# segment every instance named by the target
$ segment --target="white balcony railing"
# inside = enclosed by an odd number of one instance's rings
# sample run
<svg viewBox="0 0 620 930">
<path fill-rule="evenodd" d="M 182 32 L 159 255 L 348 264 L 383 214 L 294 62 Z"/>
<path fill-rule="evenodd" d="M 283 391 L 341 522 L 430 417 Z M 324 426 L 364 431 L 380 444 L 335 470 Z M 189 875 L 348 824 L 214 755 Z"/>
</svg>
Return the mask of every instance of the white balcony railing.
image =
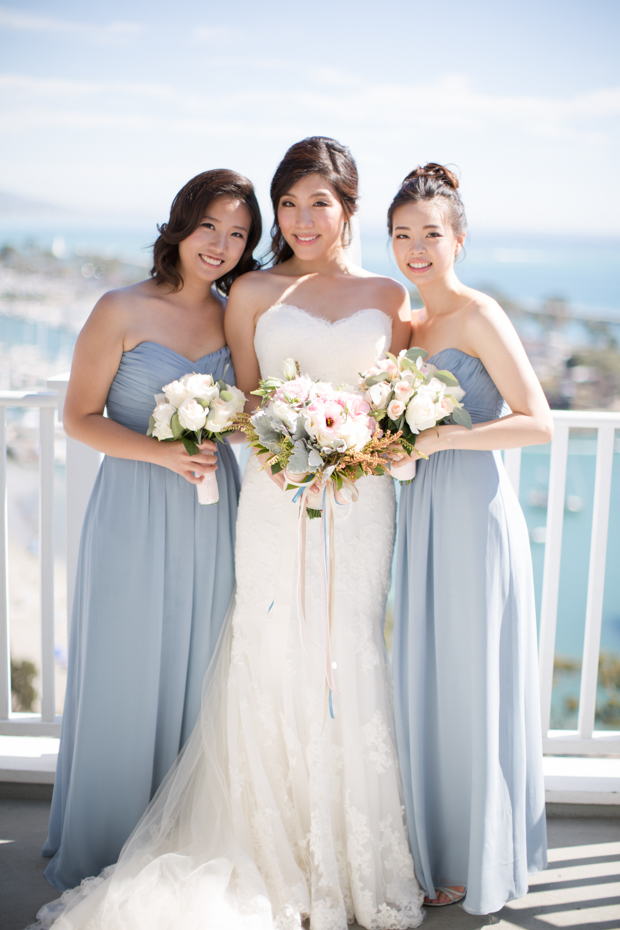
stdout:
<svg viewBox="0 0 620 930">
<path fill-rule="evenodd" d="M 545 753 L 585 755 L 620 753 L 620 731 L 595 731 L 594 727 L 613 456 L 615 430 L 620 428 L 620 413 L 554 411 L 555 433 L 551 451 L 539 649 L 542 726 Z M 54 674 L 53 505 L 54 417 L 56 408 L 61 422 L 68 375 L 63 375 L 48 382 L 51 391 L 34 393 L 0 392 L 0 735 L 58 735 L 62 718 L 55 714 Z M 7 524 L 7 495 L 5 411 L 7 407 L 38 407 L 40 411 L 40 516 L 41 628 L 41 714 L 11 713 Z M 549 730 L 559 585 L 569 431 L 570 427 L 596 429 L 598 433 L 593 519 L 590 552 L 585 638 L 582 666 L 578 730 Z M 101 458 L 98 452 L 67 437 L 66 467 L 67 615 L 71 616 L 80 534 L 85 510 Z M 521 449 L 504 452 L 505 467 L 517 492 L 519 488 Z"/>
</svg>

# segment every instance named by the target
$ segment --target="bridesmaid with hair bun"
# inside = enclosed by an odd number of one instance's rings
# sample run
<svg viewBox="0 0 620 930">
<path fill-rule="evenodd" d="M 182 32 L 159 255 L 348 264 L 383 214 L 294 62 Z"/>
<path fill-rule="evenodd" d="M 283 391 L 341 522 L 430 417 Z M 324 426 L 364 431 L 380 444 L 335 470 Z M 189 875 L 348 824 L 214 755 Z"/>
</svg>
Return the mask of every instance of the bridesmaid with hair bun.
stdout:
<svg viewBox="0 0 620 930">
<path fill-rule="evenodd" d="M 498 450 L 550 442 L 553 423 L 544 394 L 515 331 L 500 306 L 490 297 L 459 282 L 453 264 L 465 241 L 466 219 L 455 175 L 446 168 L 433 162 L 408 174 L 388 211 L 388 226 L 398 267 L 418 289 L 425 305 L 414 319 L 411 345 L 426 349 L 430 363 L 453 372 L 465 392 L 463 402 L 473 421 L 473 430 L 452 424 L 419 432 L 415 448 L 428 459 L 418 459 L 416 479 L 402 488 L 399 515 L 393 660 L 397 736 L 411 846 L 417 875 L 426 892 L 425 904 L 438 907 L 460 900 L 470 914 L 488 914 L 528 892 L 528 876 L 546 868 L 546 833 L 533 577 L 527 527 Z"/>
</svg>

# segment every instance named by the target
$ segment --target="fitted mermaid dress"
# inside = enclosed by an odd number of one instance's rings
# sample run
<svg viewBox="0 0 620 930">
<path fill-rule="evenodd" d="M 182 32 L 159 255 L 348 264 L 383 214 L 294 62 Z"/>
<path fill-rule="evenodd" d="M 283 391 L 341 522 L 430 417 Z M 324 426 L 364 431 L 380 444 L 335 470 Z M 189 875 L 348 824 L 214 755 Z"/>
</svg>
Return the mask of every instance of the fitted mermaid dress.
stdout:
<svg viewBox="0 0 620 930">
<path fill-rule="evenodd" d="M 66 896 L 55 930 L 168 930 L 172 925 L 192 930 L 297 930 L 308 916 L 313 930 L 345 930 L 354 919 L 366 928 L 411 928 L 420 924 L 422 892 L 416 881 L 403 818 L 383 624 L 393 547 L 395 507 L 393 484 L 388 477 L 362 478 L 358 483 L 360 499 L 336 519 L 333 572 L 331 657 L 334 663 L 333 719 L 326 709 L 325 660 L 319 574 L 321 520 L 308 521 L 305 556 L 306 586 L 305 621 L 297 611 L 299 512 L 292 493 L 279 490 L 252 457 L 245 472 L 240 500 L 236 550 L 237 602 L 206 680 L 200 721 L 161 791 L 124 850 L 116 868 Z M 296 358 L 302 371 L 336 384 L 354 384 L 360 371 L 371 366 L 391 343 L 391 319 L 377 309 L 364 310 L 332 324 L 289 305 L 276 305 L 259 318 L 254 341 L 262 377 L 281 374 L 283 358 Z"/>
<path fill-rule="evenodd" d="M 191 732 L 200 709 L 202 683 L 226 616 L 234 587 L 234 539 L 239 483 L 238 469 L 229 445 L 218 446 L 218 505 L 200 506 L 195 486 L 167 468 L 138 461 L 105 457 L 95 482 L 82 529 L 71 628 L 67 686 L 60 747 L 48 837 L 42 854 L 53 857 L 44 874 L 61 892 L 116 861 L 123 846 Z M 107 416 L 129 428 L 145 434 L 155 402 L 154 396 L 164 385 L 192 370 L 233 381 L 229 350 L 225 347 L 194 362 L 157 343 L 145 342 L 124 353 L 107 397 Z"/>
<path fill-rule="evenodd" d="M 418 460 L 416 479 L 402 488 L 399 513 L 393 658 L 396 725 L 410 839 L 418 876 L 428 895 L 434 898 L 437 885 L 467 885 L 464 909 L 476 915 L 498 911 L 507 901 L 527 894 L 528 876 L 546 867 L 546 829 L 538 682 L 534 590 L 528 534 L 523 514 L 498 452 L 453 450 L 434 453 L 428 461 Z M 463 402 L 474 423 L 498 418 L 505 403 L 480 360 L 453 349 L 447 349 L 428 360 L 453 372 L 466 392 Z"/>
</svg>

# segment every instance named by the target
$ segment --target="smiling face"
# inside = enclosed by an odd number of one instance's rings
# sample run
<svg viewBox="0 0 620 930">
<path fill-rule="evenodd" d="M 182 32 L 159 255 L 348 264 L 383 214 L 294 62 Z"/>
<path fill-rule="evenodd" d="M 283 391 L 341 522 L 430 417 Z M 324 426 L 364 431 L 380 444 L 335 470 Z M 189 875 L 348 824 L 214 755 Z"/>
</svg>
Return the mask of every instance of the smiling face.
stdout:
<svg viewBox="0 0 620 930">
<path fill-rule="evenodd" d="M 449 222 L 448 212 L 439 199 L 406 203 L 395 210 L 393 220 L 392 244 L 394 255 L 400 270 L 413 283 L 423 286 L 441 279 L 452 270 L 455 257 L 462 247 L 465 236 L 456 236 Z"/>
<path fill-rule="evenodd" d="M 342 247 L 342 235 L 347 217 L 339 198 L 333 186 L 319 174 L 309 174 L 294 184 L 280 198 L 277 213 L 277 220 L 284 238 L 298 258 L 305 260 L 314 260 L 330 256 Z"/>
<path fill-rule="evenodd" d="M 178 247 L 179 255 L 177 267 L 184 281 L 196 280 L 211 284 L 234 268 L 240 260 L 246 246 L 251 224 L 251 216 L 246 204 L 228 196 L 223 195 L 215 198 L 209 203 L 198 227 L 185 239 L 180 242 Z"/>
</svg>

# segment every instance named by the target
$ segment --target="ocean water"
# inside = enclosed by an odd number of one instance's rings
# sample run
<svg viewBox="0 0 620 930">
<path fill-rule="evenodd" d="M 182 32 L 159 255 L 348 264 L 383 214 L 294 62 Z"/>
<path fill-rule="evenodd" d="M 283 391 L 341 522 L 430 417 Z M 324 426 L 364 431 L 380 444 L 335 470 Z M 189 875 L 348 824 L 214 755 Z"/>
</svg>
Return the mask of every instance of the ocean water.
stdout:
<svg viewBox="0 0 620 930">
<path fill-rule="evenodd" d="M 587 311 L 589 315 L 620 320 L 620 237 L 585 237 L 479 231 L 473 228 L 468 234 L 464 254 L 457 262 L 457 273 L 466 284 L 500 292 L 513 299 L 536 303 L 551 297 L 564 297 L 575 309 Z M 104 257 L 115 257 L 148 267 L 150 263 L 150 248 L 157 235 L 156 220 L 140 219 L 120 223 L 114 218 L 95 219 L 70 215 L 50 217 L 0 215 L 0 248 L 6 245 L 22 248 L 30 242 L 50 251 L 53 247 L 59 255 L 96 253 Z M 392 276 L 408 284 L 398 271 L 392 255 L 387 234 L 373 227 L 361 231 L 363 263 L 368 270 Z M 266 253 L 268 240 L 265 236 L 258 253 Z"/>
</svg>

